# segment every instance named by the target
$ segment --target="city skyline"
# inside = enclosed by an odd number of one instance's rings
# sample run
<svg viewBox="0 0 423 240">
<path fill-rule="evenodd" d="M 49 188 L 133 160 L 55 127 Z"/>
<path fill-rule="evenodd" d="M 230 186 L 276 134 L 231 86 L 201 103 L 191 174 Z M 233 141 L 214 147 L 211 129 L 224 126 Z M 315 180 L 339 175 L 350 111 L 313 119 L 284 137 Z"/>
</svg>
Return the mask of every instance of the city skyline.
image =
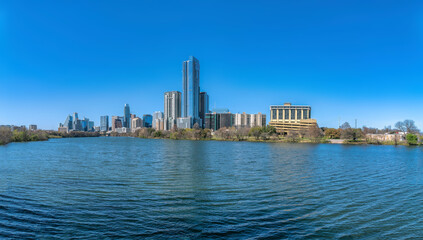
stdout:
<svg viewBox="0 0 423 240">
<path fill-rule="evenodd" d="M 0 104 L 0 124 L 28 125 L 35 124 L 41 129 L 55 129 L 65 116 L 74 112 L 80 113 L 80 119 L 87 117 L 99 126 L 100 116 L 122 116 L 122 105 L 129 103 L 132 111 L 140 115 L 163 111 L 163 92 L 181 90 L 181 63 L 192 55 L 201 60 L 201 91 L 206 91 L 210 98 L 210 110 L 215 107 L 228 108 L 233 113 L 262 113 L 270 116 L 269 106 L 288 102 L 313 106 L 313 116 L 321 127 L 336 127 L 346 121 L 353 125 L 357 118 L 359 127 L 363 126 L 383 128 L 405 119 L 414 119 L 418 127 L 423 128 L 423 113 L 414 109 L 423 103 L 421 95 L 423 70 L 422 48 L 423 24 L 422 3 L 417 1 L 383 4 L 379 2 L 370 3 L 363 1 L 348 3 L 329 1 L 317 4 L 310 1 L 306 7 L 300 3 L 274 2 L 262 7 L 246 0 L 242 5 L 230 4 L 223 10 L 218 3 L 198 3 L 191 17 L 173 14 L 183 9 L 192 10 L 189 3 L 176 4 L 140 3 L 134 1 L 124 5 L 111 5 L 98 8 L 92 3 L 85 3 L 80 6 L 53 2 L 42 4 L 28 2 L 25 6 L 14 2 L 0 4 Z M 191 25 L 183 24 L 190 18 L 197 19 Z M 405 90 L 399 84 L 403 82 L 412 87 Z M 98 15 L 92 17 L 90 9 L 96 9 Z M 120 17 L 113 15 L 116 10 L 121 11 Z"/>
</svg>

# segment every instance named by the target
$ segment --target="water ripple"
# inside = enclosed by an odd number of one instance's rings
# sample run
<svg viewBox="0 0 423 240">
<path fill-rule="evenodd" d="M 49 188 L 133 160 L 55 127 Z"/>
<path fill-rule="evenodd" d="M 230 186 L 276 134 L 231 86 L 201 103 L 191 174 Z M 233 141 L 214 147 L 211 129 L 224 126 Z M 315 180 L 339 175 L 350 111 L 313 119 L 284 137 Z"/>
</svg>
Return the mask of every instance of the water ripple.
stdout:
<svg viewBox="0 0 423 240">
<path fill-rule="evenodd" d="M 423 161 L 418 158 L 422 153 L 418 148 L 383 146 L 356 146 L 229 142 L 151 140 L 131 138 L 81 138 L 77 139 L 53 139 L 46 142 L 37 142 L 25 144 L 11 144 L 0 149 L 0 239 L 109 239 L 118 238 L 151 239 L 326 239 L 330 238 L 353 239 L 407 239 L 423 237 L 423 187 Z"/>
</svg>

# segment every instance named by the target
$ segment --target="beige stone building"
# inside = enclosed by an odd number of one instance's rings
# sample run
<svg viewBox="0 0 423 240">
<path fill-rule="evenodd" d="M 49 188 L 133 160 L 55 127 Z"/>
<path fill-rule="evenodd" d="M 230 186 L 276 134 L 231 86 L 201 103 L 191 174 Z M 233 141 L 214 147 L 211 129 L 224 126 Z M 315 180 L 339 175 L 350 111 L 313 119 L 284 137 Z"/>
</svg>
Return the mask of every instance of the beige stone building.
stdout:
<svg viewBox="0 0 423 240">
<path fill-rule="evenodd" d="M 131 119 L 131 128 L 135 129 L 140 128 L 142 127 L 143 123 L 142 119 L 138 117 L 135 117 Z"/>
<path fill-rule="evenodd" d="M 317 121 L 311 118 L 311 106 L 293 105 L 290 103 L 286 103 L 283 105 L 274 105 L 270 106 L 270 120 L 269 125 L 274 126 L 278 132 L 282 134 L 286 134 L 292 131 L 298 131 L 296 132 L 307 130 L 311 127 L 317 125 Z"/>
</svg>

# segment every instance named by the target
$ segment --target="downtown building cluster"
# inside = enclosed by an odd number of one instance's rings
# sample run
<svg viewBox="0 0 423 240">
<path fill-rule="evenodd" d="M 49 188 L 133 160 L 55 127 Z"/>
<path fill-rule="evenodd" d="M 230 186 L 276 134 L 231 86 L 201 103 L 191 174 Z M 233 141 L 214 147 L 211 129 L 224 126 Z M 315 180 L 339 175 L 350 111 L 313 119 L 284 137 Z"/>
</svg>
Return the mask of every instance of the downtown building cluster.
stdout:
<svg viewBox="0 0 423 240">
<path fill-rule="evenodd" d="M 64 123 L 60 123 L 59 126 L 59 132 L 81 131 L 84 131 L 91 132 L 95 131 L 94 124 L 94 122 L 85 117 L 83 119 L 79 119 L 78 114 L 76 112 L 72 114 L 74 115 L 68 115 Z"/>
<path fill-rule="evenodd" d="M 217 130 L 225 127 L 248 128 L 258 126 L 266 126 L 266 114 L 261 114 L 231 113 L 226 109 L 215 109 L 210 112 L 209 105 L 209 95 L 204 91 L 200 91 L 200 61 L 191 55 L 188 60 L 184 61 L 182 65 L 182 92 L 178 91 L 169 91 L 164 93 L 164 112 L 157 111 L 152 114 L 144 114 L 141 118 L 131 113 L 129 104 L 125 104 L 123 111 L 123 116 L 112 116 L 110 120 L 108 115 L 100 116 L 100 126 L 94 128 L 94 122 L 87 118 L 79 119 L 77 113 L 68 116 L 63 124 L 59 124 L 59 132 L 82 131 L 116 132 L 119 133 L 130 133 L 142 128 L 153 128 L 157 130 L 171 130 L 193 128 L 207 128 L 213 130 Z"/>
<path fill-rule="evenodd" d="M 200 63 L 195 57 L 191 56 L 188 60 L 183 62 L 182 69 L 182 93 L 179 91 L 170 91 L 164 93 L 164 130 L 168 130 L 192 128 L 205 128 L 215 130 L 226 127 L 245 127 L 266 126 L 266 115 L 261 113 L 255 114 L 232 114 L 227 109 L 222 111 L 218 109 L 211 111 L 209 109 L 209 95 L 204 91 L 200 91 Z"/>
</svg>

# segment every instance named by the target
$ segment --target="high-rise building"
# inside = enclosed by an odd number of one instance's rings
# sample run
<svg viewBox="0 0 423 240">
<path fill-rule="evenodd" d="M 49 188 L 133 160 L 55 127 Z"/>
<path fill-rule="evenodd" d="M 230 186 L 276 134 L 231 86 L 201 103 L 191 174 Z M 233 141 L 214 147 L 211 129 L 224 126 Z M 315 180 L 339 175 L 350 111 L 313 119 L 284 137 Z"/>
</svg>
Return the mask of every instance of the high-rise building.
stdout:
<svg viewBox="0 0 423 240">
<path fill-rule="evenodd" d="M 202 124 L 202 126 L 200 127 L 204 128 L 205 126 L 205 114 L 208 113 L 209 113 L 209 97 L 207 93 L 205 92 L 200 92 L 199 105 L 199 114 Z"/>
<path fill-rule="evenodd" d="M 191 128 L 192 121 L 191 117 L 180 117 L 182 118 L 177 118 L 177 122 L 176 124 L 178 129 L 184 129 Z"/>
<path fill-rule="evenodd" d="M 313 126 L 317 125 L 317 121 L 315 119 L 311 119 L 311 107 L 309 106 L 291 105 L 291 103 L 286 103 L 283 105 L 274 105 L 270 106 L 270 120 L 269 125 L 274 126 L 279 133 L 286 134 L 291 131 L 297 131 L 306 130 Z"/>
<path fill-rule="evenodd" d="M 143 124 L 145 128 L 151 128 L 152 126 L 152 119 L 153 119 L 152 115 L 148 114 L 144 114 L 143 117 Z"/>
<path fill-rule="evenodd" d="M 131 120 L 130 122 L 131 117 L 129 104 L 125 104 L 124 109 L 123 123 L 123 127 L 130 128 L 131 128 Z"/>
<path fill-rule="evenodd" d="M 94 131 L 94 121 L 89 121 L 88 124 L 87 131 L 91 131 L 90 132 Z"/>
<path fill-rule="evenodd" d="M 68 115 L 63 125 L 63 127 L 65 127 L 69 130 L 71 130 L 73 127 L 73 117 L 70 115 Z"/>
<path fill-rule="evenodd" d="M 135 118 L 132 118 L 131 122 L 131 126 L 133 130 L 137 129 L 138 128 L 142 128 L 143 126 L 143 121 L 142 119 L 138 117 L 133 117 Z"/>
<path fill-rule="evenodd" d="M 116 130 L 116 128 L 122 128 L 123 126 L 123 117 L 117 116 L 112 116 L 112 131 L 115 132 Z"/>
<path fill-rule="evenodd" d="M 163 123 L 164 130 L 169 130 L 173 129 L 176 124 L 176 122 L 177 118 L 181 117 L 181 92 L 177 91 L 173 91 L 169 92 L 165 92 L 164 97 L 164 125 Z"/>
<path fill-rule="evenodd" d="M 109 116 L 105 115 L 107 116 L 101 116 L 100 119 L 100 131 L 103 132 L 107 132 L 109 129 Z"/>
<path fill-rule="evenodd" d="M 191 117 L 192 121 L 191 125 L 198 123 L 201 125 L 201 121 L 199 113 L 199 105 L 200 87 L 199 83 L 200 77 L 200 65 L 198 60 L 194 57 L 190 55 L 189 60 L 183 62 L 183 104 L 182 108 L 183 112 L 183 117 Z"/>
<path fill-rule="evenodd" d="M 90 122 L 88 118 L 84 117 L 82 121 L 81 120 L 82 127 L 82 131 L 90 131 L 89 126 L 90 128 L 89 123 Z"/>
<path fill-rule="evenodd" d="M 164 116 L 163 112 L 157 111 L 153 113 L 153 128 L 155 128 L 157 130 L 162 130 L 164 129 L 159 127 L 162 125 Z"/>
<path fill-rule="evenodd" d="M 234 120 L 234 114 L 228 113 L 217 113 L 213 112 L 215 113 L 206 113 L 205 116 L 205 128 L 207 128 L 213 130 L 217 130 L 224 127 L 228 128 L 233 126 Z"/>
<path fill-rule="evenodd" d="M 78 113 L 74 112 L 72 120 L 73 118 L 72 127 L 68 130 L 79 131 L 83 131 L 82 123 L 81 121 L 78 117 Z"/>
<path fill-rule="evenodd" d="M 29 125 L 29 130 L 32 131 L 36 131 L 37 129 L 37 125 L 33 124 Z"/>
<path fill-rule="evenodd" d="M 246 114 L 245 112 L 241 114 L 240 113 L 234 114 L 234 126 L 237 128 L 242 128 L 261 127 L 266 126 L 266 115 L 264 114 L 259 113 L 255 114 Z"/>
</svg>

